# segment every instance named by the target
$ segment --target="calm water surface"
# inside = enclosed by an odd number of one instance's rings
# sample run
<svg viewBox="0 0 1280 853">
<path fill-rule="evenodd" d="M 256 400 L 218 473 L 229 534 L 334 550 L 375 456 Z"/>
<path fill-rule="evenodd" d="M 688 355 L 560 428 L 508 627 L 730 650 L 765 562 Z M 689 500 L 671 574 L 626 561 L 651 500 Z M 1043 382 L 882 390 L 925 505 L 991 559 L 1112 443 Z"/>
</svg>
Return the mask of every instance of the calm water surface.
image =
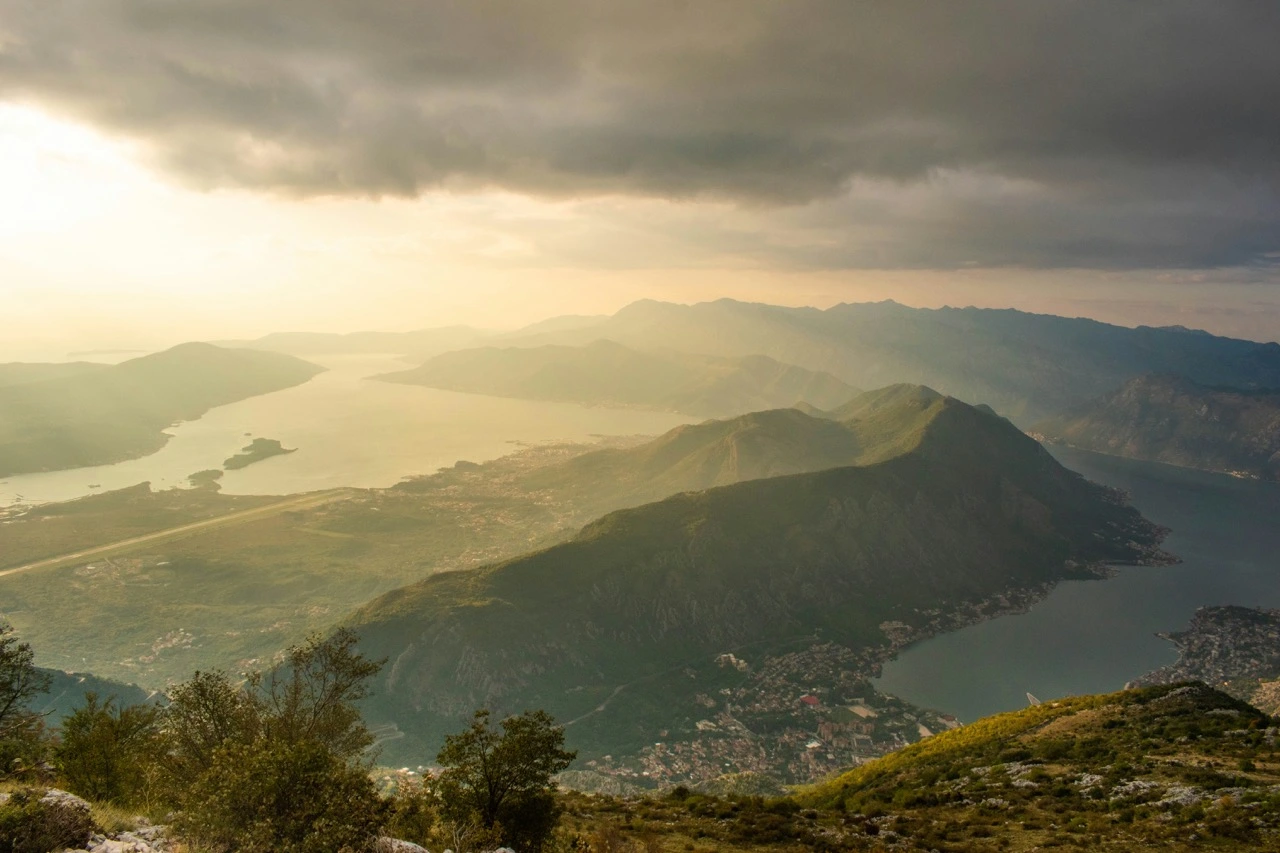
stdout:
<svg viewBox="0 0 1280 853">
<path fill-rule="evenodd" d="M 155 489 L 182 486 L 195 471 L 218 467 L 254 437 L 275 438 L 298 451 L 226 473 L 221 481 L 223 492 L 238 494 L 283 494 L 342 486 L 387 487 L 410 475 L 429 473 L 460 460 L 485 461 L 514 451 L 517 444 L 557 440 L 586 440 L 595 435 L 657 434 L 692 419 L 677 414 L 508 399 L 466 394 L 368 380 L 367 376 L 406 368 L 406 364 L 384 356 L 358 356 L 319 360 L 331 369 L 301 386 L 216 408 L 197 421 L 183 423 L 168 431 L 173 436 L 161 451 L 141 459 L 98 467 L 15 476 L 0 480 L 0 507 L 20 500 L 30 502 L 58 501 L 150 481 Z"/>
<path fill-rule="evenodd" d="M 1026 706 L 1027 691 L 1042 699 L 1120 689 L 1130 679 L 1177 659 L 1172 645 L 1153 634 L 1183 628 L 1198 606 L 1220 604 L 1280 607 L 1280 486 L 1065 449 L 1053 449 L 1062 463 L 1094 480 L 1130 491 L 1135 505 L 1151 520 L 1173 529 L 1164 546 L 1185 560 L 1180 566 L 1124 568 L 1114 580 L 1064 583 L 1027 614 L 1003 617 L 917 644 L 885 666 L 878 688 L 921 705 L 951 711 L 966 720 Z"/>
</svg>

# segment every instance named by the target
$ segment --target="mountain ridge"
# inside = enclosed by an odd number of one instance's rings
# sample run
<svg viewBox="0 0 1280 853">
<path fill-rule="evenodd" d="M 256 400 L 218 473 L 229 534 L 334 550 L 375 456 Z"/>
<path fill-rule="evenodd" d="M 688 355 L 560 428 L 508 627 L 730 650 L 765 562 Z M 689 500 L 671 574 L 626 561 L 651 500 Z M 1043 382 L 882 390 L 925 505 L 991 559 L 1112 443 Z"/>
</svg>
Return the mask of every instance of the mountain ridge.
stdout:
<svg viewBox="0 0 1280 853">
<path fill-rule="evenodd" d="M 1065 416 L 1038 424 L 1031 429 L 1049 441 L 1102 453 L 1272 480 L 1280 480 L 1280 389 L 1247 391 L 1201 385 L 1179 375 L 1149 374 L 1137 378 Z"/>
<path fill-rule="evenodd" d="M 196 419 L 214 407 L 301 384 L 324 370 L 319 366 L 277 353 L 227 349 L 204 343 L 190 343 L 98 369 L 0 388 L 0 476 L 109 463 L 148 454 L 161 448 L 169 437 L 162 431 L 179 421 Z"/>
<path fill-rule="evenodd" d="M 675 350 L 642 351 L 605 339 L 597 339 L 583 346 L 487 347 L 459 350 L 436 356 L 415 368 L 374 377 L 383 381 L 420 385 L 470 393 L 602 405 L 640 406 L 703 415 L 723 415 L 793 404 L 804 399 L 819 405 L 833 405 L 859 392 L 826 372 L 804 369 L 759 354 L 725 357 L 692 355 Z"/>
<path fill-rule="evenodd" d="M 769 646 L 815 634 L 856 649 L 889 648 L 886 619 L 909 627 L 925 612 L 1076 576 L 1074 565 L 1099 561 L 1137 561 L 1149 556 L 1162 534 L 1114 493 L 1063 469 L 1036 443 L 1003 420 L 949 399 L 933 415 L 913 449 L 875 464 L 760 479 L 676 496 L 603 516 L 568 542 L 481 569 L 437 575 L 382 596 L 350 617 L 369 653 L 391 659 L 372 707 L 429 743 L 453 717 L 479 705 L 545 707 L 564 720 L 589 712 L 617 684 L 662 674 L 676 662 L 706 660 L 743 643 Z M 620 711 L 618 720 L 596 719 L 588 736 L 601 752 L 642 734 L 645 724 Z"/>
<path fill-rule="evenodd" d="M 1186 374 L 1198 382 L 1242 388 L 1280 387 L 1280 344 L 1255 342 L 1148 326 L 1129 328 L 1084 318 L 1070 318 L 1005 309 L 965 308 L 912 308 L 894 302 L 842 303 L 827 309 L 786 307 L 724 299 L 688 305 L 642 300 L 624 307 L 606 321 L 587 328 L 511 339 L 520 345 L 575 344 L 602 337 L 640 348 L 675 347 L 689 351 L 724 356 L 758 353 L 809 369 L 826 370 L 856 387 L 873 388 L 893 383 L 919 383 L 975 403 L 987 403 L 1023 426 L 1072 409 L 1139 374 L 1164 371 Z"/>
</svg>

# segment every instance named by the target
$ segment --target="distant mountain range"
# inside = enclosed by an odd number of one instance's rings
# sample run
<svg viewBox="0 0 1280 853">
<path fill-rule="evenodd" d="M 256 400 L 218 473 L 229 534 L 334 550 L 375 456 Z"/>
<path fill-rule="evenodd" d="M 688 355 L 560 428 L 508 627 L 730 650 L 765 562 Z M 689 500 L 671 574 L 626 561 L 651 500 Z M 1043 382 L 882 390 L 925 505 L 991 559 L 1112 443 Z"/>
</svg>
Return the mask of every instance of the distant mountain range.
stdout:
<svg viewBox="0 0 1280 853">
<path fill-rule="evenodd" d="M 1179 328 L 1123 327 L 1081 318 L 1068 318 L 1009 310 L 966 308 L 915 309 L 892 302 L 844 304 L 825 309 L 784 307 L 722 300 L 689 306 L 645 300 L 632 304 L 600 323 L 571 330 L 512 338 L 518 345 L 573 344 L 604 337 L 637 348 L 669 347 L 724 356 L 764 354 L 783 362 L 830 373 L 858 387 L 873 388 L 896 382 L 920 383 L 973 403 L 987 403 L 1022 426 L 1065 412 L 1140 374 L 1155 372 L 1176 373 L 1201 383 L 1246 389 L 1280 387 L 1280 344 L 1235 340 Z"/>
<path fill-rule="evenodd" d="M 1036 425 L 1031 430 L 1048 441 L 1109 454 L 1280 481 L 1280 390 L 1244 391 L 1199 385 L 1179 376 L 1146 375 L 1068 414 Z"/>
<path fill-rule="evenodd" d="M 268 336 L 249 345 L 298 353 L 333 351 L 395 352 L 411 360 L 478 345 L 533 347 L 548 345 L 581 346 L 603 338 L 644 351 L 665 349 L 726 357 L 765 355 L 783 363 L 828 373 L 860 389 L 899 383 L 920 383 L 973 403 L 987 403 L 1022 426 L 1065 413 L 1143 373 L 1172 373 L 1202 384 L 1243 389 L 1280 388 L 1280 344 L 1230 339 L 1180 327 L 1123 327 L 1086 319 L 1034 314 L 1008 309 L 953 308 L 919 309 L 892 302 L 843 304 L 827 309 L 782 307 L 723 299 L 689 306 L 642 299 L 607 317 L 573 316 L 553 318 L 517 331 L 497 334 L 456 327 L 392 335 L 377 334 Z"/>
<path fill-rule="evenodd" d="M 583 346 L 487 347 L 461 350 L 436 356 L 415 369 L 378 376 L 385 381 L 489 395 L 601 405 L 637 406 L 703 415 L 723 415 L 791 405 L 804 401 L 820 407 L 835 405 L 856 394 L 858 390 L 827 373 L 784 364 L 762 355 L 727 357 L 696 355 L 670 350 L 645 353 L 604 339 Z"/>
<path fill-rule="evenodd" d="M 688 705 L 697 692 L 712 689 L 716 655 L 750 647 L 754 656 L 817 638 L 863 651 L 889 648 L 890 633 L 917 630 L 941 611 L 1069 577 L 1079 563 L 1138 561 L 1153 552 L 1161 534 L 1117 495 L 1062 468 L 1042 447 L 1002 419 L 950 398 L 919 406 L 920 390 L 898 391 L 907 401 L 881 409 L 886 434 L 890 422 L 915 425 L 899 435 L 899 454 L 874 464 L 760 479 L 678 496 L 605 516 L 562 545 L 482 569 L 441 574 L 380 597 L 352 616 L 367 652 L 390 660 L 369 710 L 379 720 L 394 720 L 410 737 L 397 751 L 417 745 L 424 753 L 474 708 L 485 704 L 502 711 L 542 706 L 562 720 L 591 717 L 574 731 L 575 742 L 602 753 L 650 742 L 656 729 L 692 728 L 698 710 Z M 763 435 L 784 434 L 792 424 L 824 443 L 830 456 L 813 464 L 858 456 L 857 432 L 797 411 L 739 418 L 729 432 L 764 422 Z M 705 424 L 694 437 L 693 459 L 718 446 L 716 424 Z M 652 460 L 690 434 L 686 427 L 630 458 Z M 623 689 L 626 700 L 609 703 Z"/>
<path fill-rule="evenodd" d="M 82 361 L 75 362 L 41 363 L 16 362 L 0 364 L 0 388 L 89 373 L 98 370 L 106 369 L 109 365 Z"/>
<path fill-rule="evenodd" d="M 113 365 L 69 369 L 51 365 L 46 378 L 0 387 L 0 476 L 103 464 L 148 454 L 161 448 L 167 440 L 163 430 L 177 422 L 197 418 L 213 407 L 301 384 L 324 369 L 279 353 L 224 349 L 209 344 L 191 343 Z M 16 370 L 11 367 L 0 375 L 32 374 L 28 368 Z"/>
<path fill-rule="evenodd" d="M 351 333 L 285 332 L 272 333 L 256 339 L 215 341 L 220 346 L 272 351 L 301 356 L 372 354 L 391 354 L 417 360 L 442 352 L 475 345 L 490 337 L 493 333 L 466 326 L 448 326 L 405 332 L 357 332 Z"/>
<path fill-rule="evenodd" d="M 301 356 L 372 354 L 396 355 L 411 363 L 418 363 L 439 353 L 491 343 L 502 344 L 510 340 L 521 340 L 540 335 L 569 332 L 599 324 L 608 319 L 608 315 L 563 315 L 546 319 L 514 331 L 501 332 L 461 325 L 434 327 L 404 332 L 364 332 L 342 333 L 300 332 L 276 332 L 254 339 L 241 339 L 212 342 L 223 346 L 269 350 Z"/>
</svg>

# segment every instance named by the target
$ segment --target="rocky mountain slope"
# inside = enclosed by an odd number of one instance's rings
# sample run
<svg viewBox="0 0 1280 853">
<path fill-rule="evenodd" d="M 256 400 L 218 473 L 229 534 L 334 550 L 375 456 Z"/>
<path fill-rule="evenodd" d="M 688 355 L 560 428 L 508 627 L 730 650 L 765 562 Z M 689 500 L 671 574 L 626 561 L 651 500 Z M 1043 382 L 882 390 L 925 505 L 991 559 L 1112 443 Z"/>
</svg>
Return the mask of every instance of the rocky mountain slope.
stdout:
<svg viewBox="0 0 1280 853">
<path fill-rule="evenodd" d="M 163 430 L 178 421 L 195 419 L 214 407 L 301 384 L 324 369 L 284 354 L 226 349 L 203 343 L 191 343 L 110 366 L 0 388 L 0 476 L 109 463 L 155 452 L 168 440 Z"/>
<path fill-rule="evenodd" d="M 604 752 L 652 741 L 658 729 L 694 728 L 699 711 L 687 705 L 699 693 L 724 686 L 717 656 L 747 648 L 757 655 L 820 639 L 856 653 L 890 648 L 927 627 L 941 613 L 1077 575 L 1081 563 L 1142 560 L 1153 552 L 1161 534 L 1110 490 L 1091 484 L 1057 464 L 1043 449 L 1004 420 L 949 398 L 933 408 L 900 455 L 875 464 L 758 480 L 687 494 L 606 516 L 563 545 L 475 571 L 442 574 L 381 597 L 352 617 L 369 653 L 391 659 L 371 711 L 410 733 L 411 743 L 431 743 L 474 707 L 488 704 L 502 711 L 542 706 L 563 720 L 591 717 L 574 733 L 580 745 Z M 626 701 L 609 702 L 626 689 Z"/>
<path fill-rule="evenodd" d="M 703 415 L 724 415 L 809 402 L 820 407 L 837 405 L 858 391 L 826 372 L 805 369 L 757 355 L 727 358 L 689 354 L 672 350 L 644 352 L 606 340 L 597 340 L 585 346 L 489 347 L 461 350 L 436 356 L 415 369 L 378 376 L 386 381 L 490 395 L 604 405 L 637 406 Z"/>
<path fill-rule="evenodd" d="M 1196 682 L 1071 698 L 989 718 L 925 740 L 801 793 L 797 798 L 806 807 L 843 810 L 871 850 L 895 846 L 973 851 L 1057 847 L 1094 850 L 1271 849 L 1280 841 L 1280 766 L 1277 762 L 1275 721 L 1251 706 Z"/>
<path fill-rule="evenodd" d="M 1280 390 L 1244 391 L 1203 386 L 1176 376 L 1147 374 L 1067 415 L 1038 424 L 1032 429 L 1047 440 L 1092 451 L 1271 480 L 1280 480 Z"/>
</svg>

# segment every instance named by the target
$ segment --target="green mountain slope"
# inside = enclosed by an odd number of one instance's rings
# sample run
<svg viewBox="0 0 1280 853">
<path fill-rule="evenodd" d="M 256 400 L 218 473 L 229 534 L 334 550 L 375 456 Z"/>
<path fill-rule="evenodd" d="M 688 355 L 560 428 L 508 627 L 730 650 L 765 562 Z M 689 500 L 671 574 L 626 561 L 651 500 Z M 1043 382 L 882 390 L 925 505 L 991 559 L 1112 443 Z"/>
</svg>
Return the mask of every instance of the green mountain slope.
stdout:
<svg viewBox="0 0 1280 853">
<path fill-rule="evenodd" d="M 1197 682 L 1072 698 L 996 716 L 929 738 L 797 795 L 802 806 L 844 810 L 863 829 L 865 838 L 882 844 L 909 839 L 916 849 L 962 850 L 1041 849 L 1048 846 L 1081 849 L 1276 849 L 1280 816 L 1276 797 L 1280 787 L 1280 766 L 1275 761 L 1274 721 L 1250 706 Z"/>
<path fill-rule="evenodd" d="M 1160 533 L 1110 491 L 1061 468 L 1039 445 L 1003 420 L 951 399 L 932 410 L 909 452 L 876 464 L 756 480 L 676 497 L 606 516 L 563 545 L 476 571 L 437 575 L 377 599 L 352 617 L 369 653 L 391 659 L 371 710 L 429 745 L 473 708 L 487 703 L 505 711 L 542 706 L 564 720 L 593 716 L 573 733 L 580 745 L 605 752 L 652 741 L 655 730 L 694 726 L 698 712 L 683 705 L 709 686 L 715 656 L 748 646 L 759 655 L 814 636 L 861 652 L 888 651 L 897 637 L 924 629 L 939 612 L 1069 577 L 1076 562 L 1140 560 L 1154 548 Z M 629 687 L 626 701 L 609 704 L 609 696 Z"/>
<path fill-rule="evenodd" d="M 821 406 L 836 405 L 858 391 L 827 373 L 801 368 L 758 355 L 730 358 L 691 355 L 675 351 L 641 352 L 604 339 L 582 347 L 549 346 L 529 348 L 478 348 L 445 353 L 412 370 L 382 375 L 378 378 L 388 381 L 490 395 L 608 405 L 639 406 L 707 415 L 722 415 L 790 405 L 802 400 Z"/>
<path fill-rule="evenodd" d="M 1119 389 L 1065 416 L 1040 423 L 1032 428 L 1047 440 L 1093 451 L 1196 468 L 1236 473 L 1272 480 L 1280 479 L 1280 390 L 1244 391 L 1202 386 L 1174 375 L 1148 375 L 1132 380 Z"/>
<path fill-rule="evenodd" d="M 191 343 L 93 371 L 0 388 L 0 476 L 108 463 L 155 452 L 168 440 L 162 431 L 173 423 L 200 417 L 210 408 L 300 384 L 323 369 L 284 354 L 225 349 L 202 343 Z"/>
<path fill-rule="evenodd" d="M 837 420 L 850 420 L 864 418 L 889 409 L 924 409 L 939 400 L 943 395 L 926 386 L 900 383 L 864 393 L 829 411 L 825 415 Z"/>
<path fill-rule="evenodd" d="M 532 492 L 547 490 L 571 500 L 585 512 L 597 514 L 654 501 L 679 493 L 751 480 L 875 462 L 897 456 L 915 447 L 929 422 L 950 403 L 943 396 L 925 387 L 902 385 L 864 393 L 828 413 L 812 407 L 776 409 L 678 427 L 652 441 L 635 447 L 604 449 L 529 472 L 522 485 Z"/>
<path fill-rule="evenodd" d="M 896 382 L 921 383 L 965 400 L 988 403 L 1023 426 L 1068 411 L 1138 375 L 1154 372 L 1178 373 L 1200 383 L 1246 389 L 1280 387 L 1280 344 L 1235 340 L 1178 328 L 1122 327 L 1085 319 L 1032 314 L 1019 311 L 969 308 L 916 309 L 891 302 L 838 305 L 826 310 L 765 305 L 722 300 L 688 306 L 644 300 L 628 306 L 606 321 L 586 329 L 527 335 L 520 345 L 579 344 L 602 337 L 645 350 L 664 347 L 723 356 L 738 356 L 757 353 L 813 370 L 827 371 L 860 388 L 873 388 Z"/>
<path fill-rule="evenodd" d="M 789 410 L 777 410 L 680 428 L 629 450 L 592 449 L 587 445 L 541 445 L 480 465 L 460 465 L 386 489 L 352 491 L 342 500 L 160 542 L 143 543 L 84 563 L 0 578 L 0 610 L 38 647 L 46 665 L 94 672 L 158 688 L 195 670 L 219 665 L 237 671 L 320 629 L 376 596 L 436 572 L 484 566 L 566 540 L 588 522 L 608 512 L 665 498 L 675 493 L 752 478 L 831 468 L 902 451 L 893 449 L 931 416 L 928 412 L 879 416 L 897 429 L 886 446 L 867 438 L 871 423 L 842 425 Z M 146 484 L 71 501 L 0 512 L 0 570 L 276 502 L 281 498 L 231 495 L 208 490 L 152 491 Z"/>
</svg>

